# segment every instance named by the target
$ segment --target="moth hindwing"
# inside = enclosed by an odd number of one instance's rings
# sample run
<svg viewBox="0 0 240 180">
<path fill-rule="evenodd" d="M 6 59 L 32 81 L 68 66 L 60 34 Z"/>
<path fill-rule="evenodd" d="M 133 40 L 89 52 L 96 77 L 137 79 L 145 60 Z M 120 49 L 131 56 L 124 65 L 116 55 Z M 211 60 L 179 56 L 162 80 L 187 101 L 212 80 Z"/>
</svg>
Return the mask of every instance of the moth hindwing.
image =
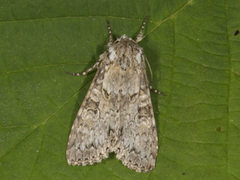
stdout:
<svg viewBox="0 0 240 180">
<path fill-rule="evenodd" d="M 106 51 L 100 57 L 93 67 L 82 73 L 68 73 L 79 76 L 86 74 L 97 67 L 97 71 L 85 98 L 78 112 L 70 133 L 66 154 L 68 164 L 73 165 L 85 165 L 92 164 L 108 157 L 109 152 L 116 152 L 116 157 L 121 160 L 124 165 L 139 172 L 146 172 L 151 170 L 155 167 L 155 163 L 158 151 L 158 141 L 156 127 L 150 95 L 150 89 L 153 89 L 149 84 L 147 77 L 145 63 L 145 58 L 143 50 L 138 44 L 142 39 L 142 34 L 147 18 L 146 18 L 143 24 L 140 32 L 135 40 L 124 35 L 114 41 L 108 21 L 108 30 L 110 36 Z"/>
</svg>

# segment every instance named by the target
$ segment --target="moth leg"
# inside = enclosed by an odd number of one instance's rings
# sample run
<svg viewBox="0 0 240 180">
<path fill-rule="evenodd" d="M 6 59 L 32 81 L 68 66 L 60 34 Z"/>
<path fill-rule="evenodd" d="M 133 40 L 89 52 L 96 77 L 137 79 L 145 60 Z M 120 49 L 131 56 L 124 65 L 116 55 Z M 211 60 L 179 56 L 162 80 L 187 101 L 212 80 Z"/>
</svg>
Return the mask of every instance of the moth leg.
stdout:
<svg viewBox="0 0 240 180">
<path fill-rule="evenodd" d="M 142 39 L 143 31 L 145 27 L 146 22 L 149 17 L 148 15 L 147 18 L 146 16 L 140 31 L 138 35 L 137 36 L 136 41 L 137 43 L 141 41 Z"/>
<path fill-rule="evenodd" d="M 92 67 L 85 71 L 81 73 L 73 73 L 67 72 L 67 74 L 75 76 L 82 76 L 87 74 L 97 67 L 98 67 L 98 66 L 102 60 L 101 57 Z"/>
<path fill-rule="evenodd" d="M 165 94 L 155 89 L 151 86 L 149 82 L 148 81 L 149 85 L 149 89 L 155 93 L 160 94 L 166 96 Z M 151 75 L 151 82 L 153 78 L 152 70 L 147 58 L 145 57 L 147 56 L 144 56 L 149 68 Z"/>
<path fill-rule="evenodd" d="M 150 85 L 149 84 L 149 89 L 155 93 L 165 96 L 167 96 L 165 94 L 155 89 Z"/>
<path fill-rule="evenodd" d="M 113 41 L 113 39 L 111 29 L 109 20 L 107 20 L 107 25 L 109 36 L 109 43 L 112 43 Z"/>
</svg>

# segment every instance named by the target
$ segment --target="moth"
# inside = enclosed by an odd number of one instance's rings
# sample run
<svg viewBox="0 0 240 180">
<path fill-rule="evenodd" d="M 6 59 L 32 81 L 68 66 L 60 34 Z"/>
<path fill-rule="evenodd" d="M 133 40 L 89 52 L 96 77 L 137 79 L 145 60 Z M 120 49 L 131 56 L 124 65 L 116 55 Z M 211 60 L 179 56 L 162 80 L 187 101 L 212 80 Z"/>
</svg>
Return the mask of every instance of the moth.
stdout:
<svg viewBox="0 0 240 180">
<path fill-rule="evenodd" d="M 163 95 L 164 94 L 152 88 L 147 78 L 145 63 L 146 58 L 143 49 L 137 44 L 143 39 L 143 32 L 148 16 L 144 21 L 141 29 L 135 40 L 124 35 L 114 41 L 112 35 L 109 20 L 107 24 L 109 35 L 109 41 L 105 52 L 100 57 L 98 61 L 89 69 L 82 73 L 67 73 L 69 74 L 79 76 L 85 75 L 97 67 L 97 71 L 84 100 L 78 112 L 72 127 L 67 146 L 66 157 L 69 165 L 81 165 L 83 166 L 97 162 L 101 162 L 103 159 L 107 158 L 109 153 L 114 152 L 119 160 L 120 159 L 125 166 L 138 172 L 146 172 L 154 169 L 158 151 L 158 140 L 156 126 L 151 99 L 150 94 L 150 90 Z"/>
</svg>

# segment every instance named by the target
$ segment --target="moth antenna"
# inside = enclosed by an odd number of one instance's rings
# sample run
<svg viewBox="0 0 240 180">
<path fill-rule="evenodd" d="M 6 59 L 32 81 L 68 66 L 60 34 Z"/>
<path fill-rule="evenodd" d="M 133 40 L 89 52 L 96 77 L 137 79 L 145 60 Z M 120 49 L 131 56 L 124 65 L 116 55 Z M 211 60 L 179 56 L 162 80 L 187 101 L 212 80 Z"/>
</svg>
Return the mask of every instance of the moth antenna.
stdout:
<svg viewBox="0 0 240 180">
<path fill-rule="evenodd" d="M 112 43 L 113 41 L 113 39 L 111 29 L 109 20 L 107 20 L 107 25 L 109 36 L 109 42 Z"/>
<path fill-rule="evenodd" d="M 149 16 L 146 16 L 143 23 L 140 31 L 138 35 L 137 34 L 136 42 L 140 42 L 141 41 L 143 37 L 142 38 L 144 28 L 145 28 L 146 21 L 148 20 Z"/>
</svg>

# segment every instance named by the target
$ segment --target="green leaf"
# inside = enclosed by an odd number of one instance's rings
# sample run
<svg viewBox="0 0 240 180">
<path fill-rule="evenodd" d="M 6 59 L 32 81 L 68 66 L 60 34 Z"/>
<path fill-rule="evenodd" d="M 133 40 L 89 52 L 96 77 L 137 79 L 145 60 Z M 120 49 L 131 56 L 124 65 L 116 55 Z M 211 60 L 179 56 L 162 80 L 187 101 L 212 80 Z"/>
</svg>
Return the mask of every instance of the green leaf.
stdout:
<svg viewBox="0 0 240 180">
<path fill-rule="evenodd" d="M 141 1 L 137 0 L 99 1 L 90 0 L 86 1 L 40 1 L 16 0 L 8 1 L 0 0 L 0 119 L 0 169 L 1 179 L 171 179 L 240 179 L 240 75 L 240 35 L 234 36 L 235 31 L 240 29 L 240 1 L 236 0 L 229 1 L 225 0 L 216 1 L 212 0 L 150 1 Z M 138 173 L 127 168 L 111 154 L 109 158 L 100 163 L 89 166 L 72 167 L 67 164 L 65 155 L 66 147 L 72 123 L 92 81 L 94 73 L 83 77 L 74 77 L 64 74 L 68 72 L 82 72 L 92 66 L 103 52 L 108 41 L 108 34 L 106 26 L 106 19 L 110 19 L 113 36 L 118 37 L 124 34 L 135 38 L 139 31 L 143 20 L 146 15 L 151 15 L 144 31 L 145 35 L 141 45 L 151 65 L 154 76 L 152 83 L 154 87 L 168 96 L 162 96 L 152 93 L 153 106 L 158 130 L 159 144 L 159 152 L 155 169 L 148 173 Z"/>
</svg>

